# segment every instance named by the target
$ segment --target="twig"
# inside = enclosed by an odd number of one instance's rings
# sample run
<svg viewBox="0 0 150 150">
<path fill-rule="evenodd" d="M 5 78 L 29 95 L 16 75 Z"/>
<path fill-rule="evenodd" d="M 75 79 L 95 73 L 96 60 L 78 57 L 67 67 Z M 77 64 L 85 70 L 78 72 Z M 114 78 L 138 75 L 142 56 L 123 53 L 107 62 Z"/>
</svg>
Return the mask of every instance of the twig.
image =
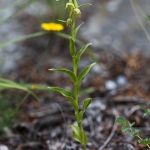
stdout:
<svg viewBox="0 0 150 150">
<path fill-rule="evenodd" d="M 117 125 L 118 124 L 114 123 L 113 128 L 109 136 L 105 142 L 103 144 L 98 150 L 103 150 L 112 138 L 114 136 L 116 129 Z"/>
<path fill-rule="evenodd" d="M 59 109 L 61 113 L 65 124 L 67 124 L 66 119 L 65 117 L 62 109 L 58 103 L 56 103 L 56 104 Z M 67 131 L 67 127 L 65 125 L 64 130 L 65 134 L 64 135 L 64 140 L 62 142 L 61 148 L 64 142 L 65 143 L 66 138 L 67 134 L 66 136 Z"/>
<path fill-rule="evenodd" d="M 127 115 L 130 116 L 136 111 L 140 109 L 140 107 L 141 106 L 137 105 L 135 106 L 129 110 Z"/>
</svg>

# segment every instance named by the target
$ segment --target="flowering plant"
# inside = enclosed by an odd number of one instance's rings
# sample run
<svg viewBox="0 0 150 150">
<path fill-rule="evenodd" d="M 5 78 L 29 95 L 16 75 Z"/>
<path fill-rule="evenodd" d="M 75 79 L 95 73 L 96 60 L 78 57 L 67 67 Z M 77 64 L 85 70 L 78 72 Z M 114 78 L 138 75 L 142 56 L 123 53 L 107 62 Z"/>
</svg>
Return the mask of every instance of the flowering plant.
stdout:
<svg viewBox="0 0 150 150">
<path fill-rule="evenodd" d="M 70 41 L 70 45 L 69 46 L 70 52 L 72 59 L 73 66 L 73 70 L 69 70 L 65 68 L 53 68 L 48 70 L 54 71 L 58 71 L 64 73 L 68 75 L 72 81 L 74 85 L 74 88 L 73 93 L 70 91 L 62 88 L 56 87 L 49 87 L 50 90 L 55 91 L 61 94 L 70 101 L 74 109 L 75 116 L 77 123 L 77 125 L 73 125 L 71 126 L 73 131 L 73 136 L 75 140 L 81 143 L 83 150 L 86 150 L 87 139 L 85 131 L 83 129 L 82 124 L 83 116 L 86 110 L 90 103 L 91 103 L 92 99 L 90 98 L 85 99 L 83 103 L 81 110 L 79 106 L 79 101 L 78 99 L 80 88 L 82 81 L 88 73 L 93 65 L 95 65 L 95 63 L 91 64 L 83 69 L 81 72 L 81 73 L 78 74 L 78 67 L 80 62 L 80 58 L 87 48 L 87 47 L 91 45 L 91 43 L 85 45 L 77 52 L 75 44 L 76 40 L 76 35 L 79 29 L 83 23 L 77 27 L 76 28 L 76 23 L 77 17 L 81 17 L 81 14 L 80 7 L 88 5 L 91 5 L 89 4 L 78 5 L 77 0 L 70 0 L 68 1 L 70 2 L 66 3 L 66 7 L 69 11 L 69 16 L 67 20 L 66 21 L 62 20 L 60 20 L 58 21 L 65 22 L 67 26 L 71 28 L 71 36 L 69 37 Z M 51 23 L 49 24 L 42 24 L 42 28 L 49 31 L 50 30 L 61 30 L 62 28 L 63 27 L 59 24 L 60 25 L 52 23 Z"/>
</svg>

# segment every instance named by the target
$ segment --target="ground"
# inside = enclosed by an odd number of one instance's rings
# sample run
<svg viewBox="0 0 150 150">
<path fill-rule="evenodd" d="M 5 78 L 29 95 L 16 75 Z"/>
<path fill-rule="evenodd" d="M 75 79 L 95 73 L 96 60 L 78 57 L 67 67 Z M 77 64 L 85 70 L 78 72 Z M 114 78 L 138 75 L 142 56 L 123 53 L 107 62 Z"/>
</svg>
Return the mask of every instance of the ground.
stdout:
<svg viewBox="0 0 150 150">
<path fill-rule="evenodd" d="M 138 139 L 130 137 L 128 132 L 124 134 L 121 131 L 121 126 L 114 121 L 118 116 L 122 116 L 131 122 L 136 122 L 135 127 L 142 130 L 142 137 L 148 137 L 149 123 L 147 119 L 142 118 L 143 113 L 139 106 L 142 105 L 149 107 L 149 92 L 150 88 L 149 83 L 150 82 L 149 75 L 150 74 L 148 66 L 150 58 L 140 53 L 133 54 L 125 53 L 115 54 L 112 52 L 95 50 L 93 54 L 97 56 L 98 62 L 95 67 L 91 70 L 88 76 L 83 80 L 82 90 L 88 89 L 80 95 L 80 103 L 82 106 L 82 102 L 86 97 L 90 97 L 93 99 L 91 104 L 87 110 L 83 121 L 83 125 L 88 137 L 87 149 L 92 150 L 112 150 L 116 149 L 120 150 L 139 149 L 148 149 L 145 147 L 138 144 Z M 2 144 L 7 145 L 9 149 L 26 150 L 32 149 L 41 150 L 48 150 L 65 149 L 63 150 L 79 149 L 80 145 L 73 140 L 70 125 L 75 122 L 73 109 L 69 102 L 59 94 L 51 92 L 44 92 L 35 90 L 34 91 L 40 99 L 40 104 L 31 96 L 29 96 L 22 102 L 18 116 L 20 123 L 14 125 L 12 136 L 1 136 L 0 140 Z M 24 62 L 20 64 L 18 69 L 13 73 L 9 73 L 9 78 L 18 81 L 21 79 L 26 79 L 25 81 L 34 85 L 36 85 L 36 83 L 47 84 L 47 86 L 58 86 L 72 89 L 72 84 L 68 77 L 61 73 L 48 71 L 49 68 L 60 66 L 71 69 L 71 60 L 68 52 L 59 50 L 60 49 L 55 50 L 56 45 L 52 45 L 48 52 L 49 57 L 46 58 L 36 70 L 35 67 L 38 62 L 34 60 L 34 56 L 26 57 Z M 82 58 L 81 64 L 79 68 L 79 72 L 86 65 L 93 61 L 87 52 Z M 5 91 L 12 95 L 13 98 L 17 94 L 23 97 L 27 94 L 21 91 L 17 92 Z M 59 43 L 61 44 L 68 41 L 63 40 Z M 30 76 L 29 70 L 33 70 L 34 70 Z"/>
<path fill-rule="evenodd" d="M 72 137 L 71 124 L 75 123 L 74 112 L 72 107 L 68 100 L 57 93 L 49 91 L 40 91 L 36 89 L 36 84 L 43 84 L 49 86 L 57 86 L 72 89 L 73 86 L 70 80 L 66 75 L 56 72 L 48 71 L 48 69 L 55 67 L 64 67 L 72 70 L 72 65 L 68 47 L 68 40 L 59 37 L 54 33 L 53 33 L 40 37 L 26 40 L 20 43 L 24 47 L 23 58 L 17 62 L 17 67 L 9 72 L 6 76 L 9 79 L 19 83 L 30 83 L 34 86 L 33 90 L 39 98 L 40 102 L 37 102 L 33 96 L 22 91 L 14 90 L 4 90 L 2 95 L 6 96 L 13 102 L 10 107 L 14 108 L 20 104 L 19 111 L 17 115 L 18 123 L 15 124 L 16 120 L 12 121 L 13 127 L 11 130 L 5 129 L 5 134 L 0 135 L 0 144 L 5 145 L 11 150 L 76 150 L 80 150 L 80 144 L 74 141 Z M 117 52 L 107 49 L 89 47 L 91 48 L 83 56 L 79 68 L 79 72 L 86 66 L 95 61 L 90 53 L 90 50 L 96 58 L 97 63 L 91 70 L 88 76 L 83 81 L 80 97 L 80 107 L 85 98 L 90 97 L 92 98 L 92 102 L 86 112 L 83 122 L 83 126 L 86 132 L 88 139 L 87 150 L 144 150 L 149 149 L 145 146 L 138 144 L 138 138 L 130 137 L 129 132 L 121 133 L 121 126 L 115 122 L 116 118 L 120 116 L 124 117 L 131 122 L 135 122 L 134 128 L 142 130 L 141 137 L 149 137 L 149 122 L 148 118 L 142 118 L 143 112 L 140 107 L 141 104 L 149 108 L 150 104 L 150 97 L 149 93 L 150 89 L 150 68 L 149 70 L 150 57 L 141 52 L 130 53 L 122 50 Z M 31 33 L 39 31 L 38 20 L 33 16 L 29 16 L 27 13 L 16 17 L 24 27 L 27 26 L 26 33 Z M 83 20 L 88 18 L 83 15 Z M 68 29 L 66 29 L 65 33 L 69 33 Z M 78 49 L 80 48 L 77 44 Z"/>
</svg>

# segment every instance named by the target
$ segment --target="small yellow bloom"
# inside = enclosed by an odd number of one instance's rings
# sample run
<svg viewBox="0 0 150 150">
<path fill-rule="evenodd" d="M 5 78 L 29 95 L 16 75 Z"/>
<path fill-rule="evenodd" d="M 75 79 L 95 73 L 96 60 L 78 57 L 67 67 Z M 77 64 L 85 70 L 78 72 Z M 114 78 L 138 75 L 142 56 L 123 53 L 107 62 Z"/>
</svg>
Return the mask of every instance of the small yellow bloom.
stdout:
<svg viewBox="0 0 150 150">
<path fill-rule="evenodd" d="M 33 90 L 37 89 L 37 86 L 36 85 L 32 85 L 32 89 L 35 89 Z"/>
<path fill-rule="evenodd" d="M 59 24 L 52 22 L 48 23 L 43 23 L 41 24 L 41 28 L 45 29 L 43 30 L 52 31 L 60 31 L 64 29 L 64 28 L 62 24 Z"/>
</svg>

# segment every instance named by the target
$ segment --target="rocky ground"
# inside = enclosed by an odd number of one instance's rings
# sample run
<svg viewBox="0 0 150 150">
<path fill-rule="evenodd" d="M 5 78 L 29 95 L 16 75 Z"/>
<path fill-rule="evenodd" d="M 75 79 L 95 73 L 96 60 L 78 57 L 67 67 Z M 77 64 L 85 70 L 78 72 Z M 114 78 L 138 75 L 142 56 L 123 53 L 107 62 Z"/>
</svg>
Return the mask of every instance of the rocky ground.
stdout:
<svg viewBox="0 0 150 150">
<path fill-rule="evenodd" d="M 124 135 L 121 131 L 121 126 L 115 122 L 116 117 L 123 116 L 131 122 L 136 121 L 135 129 L 142 129 L 141 137 L 149 137 L 149 120 L 142 118 L 143 112 L 138 105 L 150 106 L 150 97 L 149 93 L 150 87 L 150 73 L 149 66 L 150 60 L 149 55 L 145 55 L 143 51 L 147 52 L 148 46 L 145 45 L 146 39 L 140 27 L 135 26 L 136 19 L 133 20 L 130 14 L 132 10 L 130 4 L 125 1 L 117 1 L 102 2 L 99 7 L 99 1 L 95 1 L 92 7 L 96 6 L 95 11 L 91 12 L 89 10 L 84 12 L 89 15 L 89 19 L 85 14 L 82 19 L 86 22 L 79 37 L 86 41 L 92 41 L 94 46 L 90 48 L 98 60 L 98 62 L 92 69 L 89 74 L 84 80 L 81 88 L 84 92 L 80 96 L 80 104 L 82 105 L 83 98 L 92 97 L 93 101 L 87 110 L 83 121 L 83 125 L 88 138 L 87 150 L 144 150 L 149 149 L 144 146 L 139 144 L 137 138 L 130 137 L 127 131 Z M 68 101 L 60 95 L 56 93 L 39 91 L 35 89 L 34 91 L 40 99 L 40 104 L 31 96 L 26 97 L 26 92 L 7 90 L 2 92 L 2 96 L 9 93 L 13 102 L 18 102 L 17 94 L 24 99 L 19 110 L 18 118 L 20 122 L 13 125 L 13 129 L 6 134 L 0 136 L 0 150 L 7 150 L 80 150 L 80 145 L 72 139 L 72 133 L 70 125 L 75 122 L 73 109 Z M 20 43 L 11 45 L 2 49 L 2 55 L 3 61 L 2 70 L 9 72 L 7 78 L 17 82 L 23 82 L 35 84 L 45 84 L 48 86 L 57 86 L 64 87 L 68 89 L 72 89 L 72 84 L 68 77 L 60 73 L 47 71 L 54 67 L 65 67 L 71 70 L 71 59 L 68 50 L 68 41 L 53 34 L 36 38 L 26 40 Z M 6 36 L 6 40 L 10 36 L 10 38 L 20 36 L 26 33 L 32 33 L 41 30 L 37 17 L 27 9 L 10 20 L 12 24 L 7 23 L 1 27 L 1 39 Z M 79 70 L 80 71 L 87 65 L 94 62 L 87 52 L 82 58 Z M 148 5 L 149 1 L 145 1 L 147 5 L 141 5 L 142 8 Z M 115 16 L 122 19 L 120 21 L 115 20 Z M 126 36 L 133 38 L 126 41 L 123 39 L 129 39 Z M 8 25 L 10 31 L 10 35 L 8 33 Z M 16 65 L 13 69 L 13 61 Z M 128 15 L 125 17 L 122 13 Z M 106 20 L 110 17 L 110 21 Z M 87 92 L 83 90 L 88 89 Z M 124 16 L 123 20 L 121 16 Z"/>
</svg>

